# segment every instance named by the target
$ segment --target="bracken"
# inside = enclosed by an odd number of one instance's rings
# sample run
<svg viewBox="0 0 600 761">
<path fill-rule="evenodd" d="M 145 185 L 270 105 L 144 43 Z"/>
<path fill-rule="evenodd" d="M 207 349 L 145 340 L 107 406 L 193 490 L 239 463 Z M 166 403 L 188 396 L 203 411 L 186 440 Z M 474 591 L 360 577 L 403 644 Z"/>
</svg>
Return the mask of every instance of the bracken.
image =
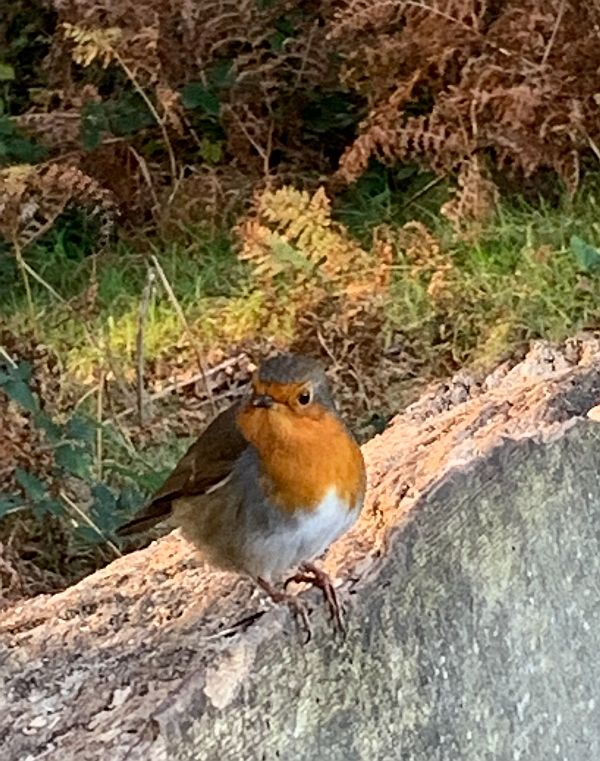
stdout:
<svg viewBox="0 0 600 761">
<path fill-rule="evenodd" d="M 491 190 L 485 174 L 486 161 L 513 175 L 528 176 L 543 168 L 552 168 L 572 193 L 578 185 L 582 154 L 600 141 L 598 95 L 600 88 L 600 3 L 583 0 L 431 0 L 427 2 L 403 2 L 398 0 L 349 0 L 339 12 L 329 36 L 345 60 L 343 76 L 347 85 L 359 91 L 368 101 L 369 113 L 360 126 L 358 137 L 342 156 L 339 173 L 348 182 L 361 175 L 373 157 L 387 163 L 416 161 L 442 174 L 459 169 L 463 186 L 449 215 L 456 217 L 484 213 Z M 473 190 L 479 184 L 484 200 L 474 199 Z"/>
</svg>

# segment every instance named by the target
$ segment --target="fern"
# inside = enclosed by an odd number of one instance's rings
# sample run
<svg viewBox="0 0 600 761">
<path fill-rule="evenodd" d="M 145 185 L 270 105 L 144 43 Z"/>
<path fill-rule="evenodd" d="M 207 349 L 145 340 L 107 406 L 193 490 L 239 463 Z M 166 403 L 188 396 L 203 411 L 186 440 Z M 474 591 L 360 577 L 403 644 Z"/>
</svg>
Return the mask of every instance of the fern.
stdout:
<svg viewBox="0 0 600 761">
<path fill-rule="evenodd" d="M 360 295 L 376 292 L 387 283 L 391 253 L 387 246 L 376 241 L 372 251 L 366 251 L 353 240 L 343 226 L 331 219 L 331 203 L 322 187 L 312 194 L 288 186 L 276 191 L 265 191 L 257 197 L 254 210 L 236 229 L 241 241 L 241 258 L 250 263 L 256 279 L 267 292 L 279 287 L 308 299 L 306 288 L 311 285 L 310 297 L 313 301 L 325 292 L 356 298 Z"/>
</svg>

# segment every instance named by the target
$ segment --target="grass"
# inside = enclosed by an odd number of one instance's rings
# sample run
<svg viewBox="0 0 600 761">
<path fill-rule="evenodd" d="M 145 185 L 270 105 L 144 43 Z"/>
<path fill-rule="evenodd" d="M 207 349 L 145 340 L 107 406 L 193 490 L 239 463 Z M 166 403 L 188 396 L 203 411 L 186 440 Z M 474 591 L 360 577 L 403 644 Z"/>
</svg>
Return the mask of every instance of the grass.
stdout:
<svg viewBox="0 0 600 761">
<path fill-rule="evenodd" d="M 35 327 L 37 338 L 63 357 L 66 370 L 83 379 L 93 374 L 94 367 L 103 362 L 103 347 L 108 346 L 114 356 L 129 365 L 134 357 L 140 298 L 146 281 L 150 254 L 156 255 L 189 321 L 198 326 L 200 335 L 208 345 L 216 339 L 217 327 L 234 332 L 234 323 L 242 333 L 246 325 L 252 326 L 255 315 L 261 311 L 260 298 L 248 292 L 244 267 L 239 264 L 227 232 L 207 233 L 206 228 L 199 225 L 187 231 L 183 240 L 160 246 L 154 241 L 145 240 L 121 241 L 97 256 L 85 255 L 85 248 L 75 252 L 58 229 L 27 252 L 27 260 L 31 267 L 78 312 L 62 306 L 48 290 L 38 283 L 31 283 L 37 314 L 36 326 L 32 326 L 28 317 L 24 290 L 19 280 L 14 260 L 8 251 L 0 252 L 0 288 L 7 297 L 0 301 L 0 312 L 8 328 L 15 334 Z M 145 350 L 147 358 L 155 358 L 179 345 L 182 339 L 181 325 L 167 297 L 157 284 L 154 290 L 145 326 Z M 82 314 L 90 331 L 97 339 L 97 346 L 89 342 L 81 318 Z"/>
<path fill-rule="evenodd" d="M 599 207 L 600 176 L 590 176 L 576 197 L 554 206 L 540 202 L 534 205 L 514 196 L 503 202 L 494 218 L 474 240 L 461 239 L 437 211 L 449 193 L 446 184 L 409 168 L 399 171 L 372 170 L 337 202 L 334 215 L 366 246 L 376 227 L 383 224 L 396 230 L 413 218 L 424 222 L 440 245 L 441 253 L 419 262 L 418 273 L 401 245 L 396 245 L 393 277 L 385 308 L 385 328 L 391 336 L 398 331 L 424 355 L 449 354 L 456 364 L 493 362 L 502 354 L 533 338 L 561 339 L 579 329 L 598 324 L 599 279 L 594 272 L 583 270 L 571 243 L 574 235 L 593 246 L 600 243 Z M 165 243 L 146 240 L 121 241 L 99 256 L 91 256 L 90 236 L 79 218 L 70 216 L 26 254 L 27 262 L 78 311 L 92 289 L 97 289 L 86 320 L 98 343 L 94 347 L 86 337 L 82 322 L 37 283 L 31 283 L 37 315 L 37 337 L 62 355 L 66 370 L 83 380 L 92 376 L 106 346 L 125 366 L 133 365 L 139 304 L 148 269 L 148 254 L 156 254 L 203 349 L 252 338 L 258 330 L 286 342 L 295 330 L 283 308 L 273 315 L 261 292 L 253 287 L 249 270 L 238 262 L 229 230 L 214 231 L 200 225 L 188 229 L 182 239 Z M 157 286 L 150 304 L 145 331 L 145 353 L 149 360 L 171 354 L 187 343 L 181 325 L 166 295 Z M 12 256 L 6 248 L 0 255 L 0 315 L 15 334 L 29 327 L 24 291 Z M 428 291 L 433 276 L 444 269 L 443 286 L 434 298 Z"/>
<path fill-rule="evenodd" d="M 474 364 L 485 370 L 502 358 L 523 348 L 534 338 L 560 340 L 582 329 L 598 327 L 600 316 L 600 296 L 599 259 L 590 266 L 582 262 L 575 238 L 588 244 L 593 253 L 600 242 L 600 175 L 591 175 L 574 198 L 563 197 L 556 206 L 541 200 L 533 204 L 516 195 L 503 200 L 495 216 L 474 239 L 461 238 L 434 208 L 447 199 L 448 187 L 427 176 L 410 177 L 408 187 L 393 192 L 391 181 L 385 182 L 376 175 L 366 178 L 364 186 L 349 197 L 349 205 L 338 207 L 338 216 L 361 241 L 367 242 L 378 225 L 400 226 L 413 219 L 423 222 L 439 242 L 442 254 L 420 264 L 420 272 L 415 276 L 414 265 L 401 248 L 396 251 L 396 265 L 386 312 L 388 331 L 397 331 L 432 363 L 445 356 L 444 366 Z M 445 285 L 434 298 L 427 291 L 435 272 L 444 272 Z"/>
</svg>

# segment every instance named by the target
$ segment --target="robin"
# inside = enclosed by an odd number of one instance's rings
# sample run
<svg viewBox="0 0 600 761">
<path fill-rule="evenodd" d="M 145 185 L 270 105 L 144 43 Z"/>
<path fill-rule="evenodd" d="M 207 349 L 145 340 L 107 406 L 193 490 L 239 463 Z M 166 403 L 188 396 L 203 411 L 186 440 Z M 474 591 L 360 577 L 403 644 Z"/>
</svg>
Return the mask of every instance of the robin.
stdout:
<svg viewBox="0 0 600 761">
<path fill-rule="evenodd" d="M 275 602 L 286 602 L 301 618 L 310 639 L 310 629 L 305 607 L 298 598 L 285 591 L 290 582 L 307 582 L 321 589 L 336 625 L 342 629 L 341 610 L 330 578 L 312 562 L 356 522 L 362 507 L 365 491 L 365 468 L 361 450 L 337 412 L 324 370 L 318 361 L 302 355 L 280 354 L 263 362 L 253 377 L 249 394 L 217 416 L 189 449 L 147 506 L 117 532 L 122 536 L 142 531 L 168 518 L 182 529 L 183 536 L 202 551 L 207 560 L 218 568 L 251 576 Z M 298 571 L 286 580 L 282 591 L 273 585 L 293 569 Z"/>
</svg>

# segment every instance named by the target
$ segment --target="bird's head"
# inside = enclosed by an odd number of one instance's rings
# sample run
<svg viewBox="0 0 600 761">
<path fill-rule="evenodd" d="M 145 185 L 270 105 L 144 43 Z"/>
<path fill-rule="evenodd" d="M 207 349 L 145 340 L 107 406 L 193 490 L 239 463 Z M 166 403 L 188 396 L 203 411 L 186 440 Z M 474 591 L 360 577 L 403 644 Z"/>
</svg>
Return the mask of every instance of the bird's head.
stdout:
<svg viewBox="0 0 600 761">
<path fill-rule="evenodd" d="M 252 379 L 250 394 L 242 407 L 239 419 L 241 429 L 250 442 L 257 443 L 262 436 L 280 435 L 287 438 L 299 434 L 308 425 L 310 429 L 316 424 L 336 414 L 330 387 L 321 363 L 307 356 L 284 353 L 277 355 L 262 362 Z"/>
<path fill-rule="evenodd" d="M 264 361 L 259 367 L 252 379 L 249 406 L 255 409 L 267 409 L 303 417 L 318 417 L 321 411 L 334 411 L 334 405 L 329 384 L 322 365 L 318 360 L 306 356 L 286 353 L 277 355 Z"/>
</svg>

